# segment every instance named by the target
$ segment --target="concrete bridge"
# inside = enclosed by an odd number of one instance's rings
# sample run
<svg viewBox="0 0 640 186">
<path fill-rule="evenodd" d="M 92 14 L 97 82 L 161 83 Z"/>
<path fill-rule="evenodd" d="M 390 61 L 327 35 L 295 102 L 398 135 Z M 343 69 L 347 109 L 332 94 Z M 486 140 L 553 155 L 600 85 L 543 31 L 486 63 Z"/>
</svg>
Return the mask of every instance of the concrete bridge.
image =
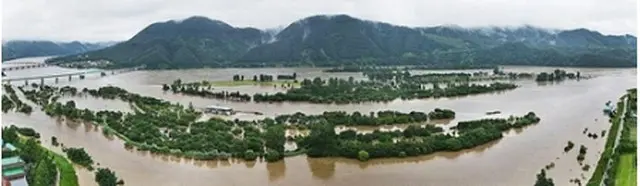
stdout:
<svg viewBox="0 0 640 186">
<path fill-rule="evenodd" d="M 35 80 L 39 79 L 40 81 L 40 85 L 44 85 L 44 80 L 46 79 L 55 78 L 55 82 L 58 83 L 60 77 L 68 77 L 68 81 L 71 81 L 75 75 L 76 77 L 80 79 L 84 79 L 86 75 L 91 74 L 95 74 L 100 73 L 101 76 L 105 76 L 109 74 L 113 75 L 123 73 L 139 70 L 140 69 L 144 67 L 135 67 L 133 68 L 124 69 L 110 70 L 93 70 L 78 72 L 67 73 L 61 74 L 48 75 L 34 76 L 14 78 L 2 78 L 2 82 L 8 84 L 12 82 L 19 81 L 24 81 L 26 86 L 27 85 L 28 85 L 30 80 Z"/>
<path fill-rule="evenodd" d="M 2 66 L 2 72 L 7 71 L 20 70 L 34 68 L 41 68 L 49 66 L 49 65 L 45 63 L 35 62 L 15 62 L 11 63 L 3 63 Z"/>
</svg>

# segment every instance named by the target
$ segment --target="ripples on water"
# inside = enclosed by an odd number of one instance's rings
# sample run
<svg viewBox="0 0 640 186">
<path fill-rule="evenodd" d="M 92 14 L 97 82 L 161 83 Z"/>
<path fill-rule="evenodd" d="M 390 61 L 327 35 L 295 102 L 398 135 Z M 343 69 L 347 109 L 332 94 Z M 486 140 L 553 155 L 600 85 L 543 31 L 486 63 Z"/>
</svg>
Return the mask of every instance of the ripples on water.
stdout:
<svg viewBox="0 0 640 186">
<path fill-rule="evenodd" d="M 29 117 L 16 113 L 3 114 L 3 125 L 12 124 L 34 128 L 42 133 L 45 145 L 52 135 L 67 146 L 80 146 L 86 148 L 97 162 L 112 169 L 130 185 L 266 185 L 387 185 L 530 185 L 534 183 L 536 173 L 552 161 L 557 165 L 548 172 L 557 185 L 569 185 L 568 179 L 580 178 L 582 173 L 588 178 L 594 169 L 583 173 L 575 158 L 578 152 L 574 150 L 566 154 L 561 150 L 569 139 L 577 145 L 583 144 L 589 148 L 585 162 L 594 167 L 604 143 L 604 138 L 590 139 L 581 133 L 584 128 L 594 131 L 608 130 L 608 123 L 601 111 L 606 101 L 615 100 L 627 89 L 636 86 L 636 69 L 564 69 L 598 77 L 593 79 L 580 81 L 566 81 L 558 84 L 540 85 L 532 81 L 514 81 L 522 87 L 511 91 L 458 98 L 394 101 L 387 103 L 369 103 L 345 105 L 319 105 L 300 103 L 284 103 L 274 104 L 229 102 L 161 92 L 161 85 L 179 78 L 184 81 L 227 80 L 235 74 L 250 76 L 261 73 L 268 74 L 289 74 L 295 72 L 302 78 L 333 77 L 365 79 L 360 73 L 341 73 L 327 74 L 312 68 L 284 69 L 211 69 L 156 71 L 141 71 L 100 78 L 98 74 L 87 76 L 85 80 L 61 78 L 58 86 L 70 85 L 80 88 L 97 88 L 101 86 L 112 85 L 122 87 L 132 92 L 199 107 L 214 104 L 219 104 L 242 110 L 262 111 L 267 116 L 300 112 L 311 114 L 340 110 L 350 112 L 357 111 L 364 113 L 386 110 L 396 110 L 404 112 L 417 111 L 427 112 L 437 107 L 453 109 L 456 113 L 457 119 L 442 126 L 450 126 L 461 120 L 477 119 L 487 117 L 506 117 L 510 115 L 521 115 L 533 110 L 542 120 L 539 124 L 507 133 L 503 139 L 472 149 L 459 152 L 449 152 L 417 157 L 381 159 L 363 162 L 341 158 L 308 158 L 304 156 L 291 157 L 276 163 L 229 161 L 196 161 L 177 158 L 151 155 L 146 152 L 134 152 L 123 148 L 123 142 L 116 138 L 103 136 L 99 128 L 79 123 L 57 122 L 38 111 Z M 93 109 L 129 109 L 128 104 L 120 101 L 97 100 L 92 98 L 74 98 L 78 106 Z M 75 70 L 50 67 L 8 72 L 8 77 L 19 77 L 70 72 Z M 250 93 L 283 91 L 276 87 L 239 87 L 215 88 Z M 523 72 L 551 71 L 556 68 L 518 67 L 506 67 L 504 71 Z M 79 171 L 81 185 L 95 185 L 91 174 L 85 171 Z M 485 116 L 485 111 L 502 110 L 500 115 Z M 256 119 L 253 115 L 239 115 L 227 118 Z M 19 86 L 25 82 L 11 82 Z M 55 84 L 52 78 L 46 84 Z M 479 70 L 464 70 L 471 73 Z"/>
</svg>

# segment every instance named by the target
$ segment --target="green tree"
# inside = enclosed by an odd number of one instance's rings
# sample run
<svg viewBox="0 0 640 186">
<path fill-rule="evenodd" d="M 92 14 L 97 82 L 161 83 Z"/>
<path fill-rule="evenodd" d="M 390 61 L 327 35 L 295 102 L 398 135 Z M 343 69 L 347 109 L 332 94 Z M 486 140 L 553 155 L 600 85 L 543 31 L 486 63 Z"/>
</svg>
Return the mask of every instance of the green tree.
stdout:
<svg viewBox="0 0 640 186">
<path fill-rule="evenodd" d="M 118 185 L 118 179 L 116 176 L 115 172 L 114 172 L 107 168 L 98 168 L 98 170 L 95 174 L 95 180 L 98 184 L 100 186 L 114 186 Z"/>
<path fill-rule="evenodd" d="M 546 173 L 544 169 L 543 168 L 539 174 L 537 174 L 537 178 L 536 182 L 534 186 L 554 186 L 553 180 L 551 178 L 547 178 L 546 175 Z"/>
<path fill-rule="evenodd" d="M 274 162 L 279 160 L 282 159 L 282 154 L 275 150 L 269 149 L 268 149 L 265 156 L 266 161 L 270 162 Z"/>
<path fill-rule="evenodd" d="M 367 151 L 361 150 L 358 153 L 358 159 L 361 161 L 367 161 L 369 158 L 369 153 Z"/>
<path fill-rule="evenodd" d="M 252 161 L 256 159 L 258 155 L 252 150 L 248 150 L 246 151 L 245 152 L 243 157 L 245 160 Z"/>
</svg>

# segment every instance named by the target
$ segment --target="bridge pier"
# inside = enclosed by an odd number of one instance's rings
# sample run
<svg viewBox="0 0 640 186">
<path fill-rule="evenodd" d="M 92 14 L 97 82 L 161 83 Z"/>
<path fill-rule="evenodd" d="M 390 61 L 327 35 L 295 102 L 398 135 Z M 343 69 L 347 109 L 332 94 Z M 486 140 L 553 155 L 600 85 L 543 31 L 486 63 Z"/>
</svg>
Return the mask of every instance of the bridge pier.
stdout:
<svg viewBox="0 0 640 186">
<path fill-rule="evenodd" d="M 40 87 L 43 87 L 44 85 L 44 78 L 39 79 L 41 80 L 40 83 Z"/>
</svg>

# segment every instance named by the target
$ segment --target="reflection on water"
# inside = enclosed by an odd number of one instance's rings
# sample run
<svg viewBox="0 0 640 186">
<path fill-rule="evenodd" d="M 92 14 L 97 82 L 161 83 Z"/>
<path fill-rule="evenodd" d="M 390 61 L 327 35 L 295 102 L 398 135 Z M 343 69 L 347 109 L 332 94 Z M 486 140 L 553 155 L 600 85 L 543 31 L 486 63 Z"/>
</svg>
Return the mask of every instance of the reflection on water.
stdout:
<svg viewBox="0 0 640 186">
<path fill-rule="evenodd" d="M 174 157 L 162 156 L 125 149 L 122 141 L 112 136 L 105 137 L 100 128 L 79 122 L 65 121 L 48 117 L 38 109 L 29 116 L 18 113 L 2 114 L 3 125 L 15 125 L 35 128 L 45 140 L 55 136 L 68 147 L 84 147 L 96 161 L 113 170 L 129 185 L 227 185 L 325 185 L 444 185 L 508 185 L 532 185 L 535 181 L 535 174 L 546 165 L 553 161 L 556 166 L 547 173 L 560 185 L 569 185 L 569 179 L 592 174 L 593 169 L 583 172 L 576 160 L 577 150 L 565 154 L 562 149 L 569 140 L 589 148 L 585 162 L 594 167 L 604 143 L 604 138 L 590 139 L 581 133 L 584 128 L 594 131 L 607 130 L 609 124 L 601 111 L 605 101 L 616 100 L 626 89 L 636 85 L 636 69 L 564 69 L 570 71 L 580 70 L 581 74 L 594 75 L 598 78 L 580 81 L 566 81 L 559 84 L 541 86 L 532 81 L 514 81 L 521 87 L 511 91 L 458 98 L 394 101 L 387 103 L 369 103 L 345 105 L 320 105 L 300 103 L 287 103 L 273 104 L 228 102 L 161 92 L 161 85 L 179 78 L 184 81 L 223 80 L 229 79 L 233 74 L 250 75 L 261 73 L 297 73 L 300 77 L 332 76 L 364 78 L 358 73 L 325 74 L 316 69 L 274 69 L 211 69 L 135 72 L 102 78 L 89 76 L 84 80 L 73 79 L 70 83 L 66 78 L 58 82 L 57 86 L 70 85 L 80 88 L 96 88 L 107 85 L 119 86 L 136 93 L 157 97 L 186 105 L 192 102 L 196 107 L 214 104 L 229 106 L 239 110 L 250 110 L 262 112 L 267 116 L 300 112 L 311 114 L 319 114 L 325 111 L 340 111 L 368 113 L 382 110 L 415 111 L 428 112 L 436 108 L 446 108 L 456 111 L 456 119 L 445 123 L 435 123 L 447 128 L 462 120 L 503 117 L 511 115 L 522 115 L 532 110 L 542 119 L 539 124 L 507 132 L 503 139 L 472 149 L 459 152 L 443 152 L 419 157 L 378 159 L 365 162 L 341 158 L 311 158 L 304 156 L 290 157 L 281 162 L 267 163 L 262 161 L 246 162 L 238 160 L 218 161 L 197 161 Z M 129 109 L 129 104 L 116 100 L 100 100 L 88 98 L 73 98 L 78 106 L 93 109 Z M 24 76 L 31 74 L 60 72 L 57 67 L 12 72 L 6 75 Z M 278 91 L 272 87 L 249 87 L 215 88 L 246 92 L 263 92 Z M 507 67 L 505 71 L 529 72 L 550 71 L 555 68 Z M 79 171 L 80 185 L 96 185 L 90 172 Z M 250 114 L 226 118 L 252 119 L 259 118 Z M 486 111 L 501 110 L 501 114 L 486 116 Z M 299 131 L 288 130 L 287 135 L 299 134 Z M 55 84 L 54 80 L 46 80 L 46 83 Z M 12 82 L 20 85 L 24 82 Z"/>
</svg>

